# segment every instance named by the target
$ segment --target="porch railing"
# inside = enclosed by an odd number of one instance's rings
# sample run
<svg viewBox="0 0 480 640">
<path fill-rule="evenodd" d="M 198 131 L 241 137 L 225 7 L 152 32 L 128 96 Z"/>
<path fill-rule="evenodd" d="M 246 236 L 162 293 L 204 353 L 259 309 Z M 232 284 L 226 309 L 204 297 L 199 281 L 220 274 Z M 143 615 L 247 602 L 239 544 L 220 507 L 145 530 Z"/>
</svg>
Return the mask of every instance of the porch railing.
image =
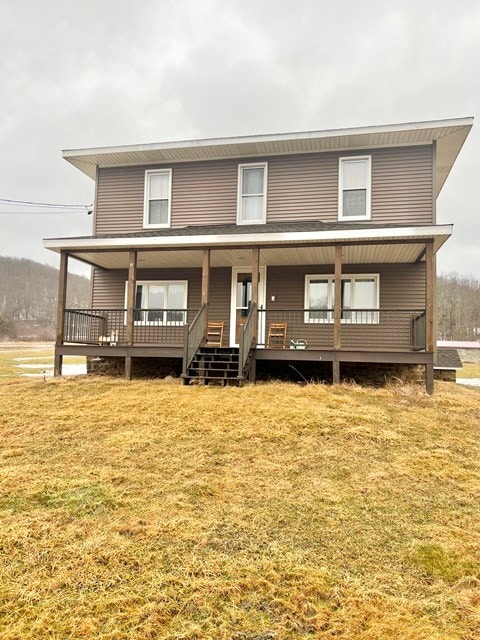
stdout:
<svg viewBox="0 0 480 640">
<path fill-rule="evenodd" d="M 418 351 L 426 349 L 426 315 L 425 310 L 418 315 L 412 317 L 411 329 L 412 335 L 412 350 Z"/>
<path fill-rule="evenodd" d="M 388 350 L 425 350 L 425 309 L 360 309 L 356 310 L 342 309 L 340 335 L 342 349 Z M 182 346 L 188 338 L 188 351 L 186 355 L 190 360 L 203 339 L 206 309 L 202 307 L 197 313 L 191 309 L 136 309 L 134 315 L 134 344 Z M 309 309 L 260 309 L 258 313 L 258 346 L 270 347 L 268 338 L 270 326 L 275 323 L 286 323 L 286 347 L 298 341 L 306 341 L 307 348 L 333 349 L 334 309 L 319 310 Z M 64 321 L 64 343 L 105 345 L 126 344 L 126 332 L 127 310 L 123 308 L 111 309 L 66 309 Z M 251 312 L 245 322 L 240 343 L 243 349 L 239 364 L 245 364 L 252 338 L 253 324 Z M 188 336 L 184 326 L 188 324 Z"/>
<path fill-rule="evenodd" d="M 190 325 L 186 324 L 184 326 L 184 342 L 182 374 L 186 375 L 191 362 L 197 350 L 200 346 L 205 337 L 205 331 L 207 307 L 204 302 Z"/>
<path fill-rule="evenodd" d="M 417 350 L 425 348 L 425 336 L 424 309 L 407 310 L 403 309 L 342 309 L 340 335 L 342 349 L 389 350 Z M 285 348 L 294 348 L 298 344 L 306 344 L 306 348 L 325 349 L 332 349 L 334 342 L 334 309 L 295 309 L 271 310 L 259 309 L 259 315 L 265 329 L 264 333 L 265 339 L 259 346 L 278 348 L 278 338 L 275 344 L 269 344 L 269 329 L 272 324 L 284 323 L 286 327 Z"/>
<path fill-rule="evenodd" d="M 126 344 L 127 311 L 124 307 L 120 309 L 65 309 L 64 328 L 64 342 L 72 343 L 105 345 Z M 133 340 L 134 344 L 152 344 L 183 345 L 183 326 L 193 317 L 193 311 L 186 309 L 134 309 L 134 333 Z"/>
<path fill-rule="evenodd" d="M 255 329 L 255 322 L 254 322 L 257 311 L 257 307 L 255 303 L 252 303 L 247 317 L 245 322 L 241 327 L 241 331 L 239 343 L 239 352 L 238 375 L 239 377 L 243 377 L 246 364 L 253 345 Z"/>
</svg>

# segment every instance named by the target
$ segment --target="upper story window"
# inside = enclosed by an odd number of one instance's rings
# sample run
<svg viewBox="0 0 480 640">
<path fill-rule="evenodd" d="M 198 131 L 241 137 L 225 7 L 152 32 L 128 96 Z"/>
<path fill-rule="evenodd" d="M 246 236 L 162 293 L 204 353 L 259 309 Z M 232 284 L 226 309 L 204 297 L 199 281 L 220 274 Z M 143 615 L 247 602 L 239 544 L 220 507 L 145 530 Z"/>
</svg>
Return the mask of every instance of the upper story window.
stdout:
<svg viewBox="0 0 480 640">
<path fill-rule="evenodd" d="M 239 165 L 238 184 L 238 199 L 237 224 L 258 224 L 266 222 L 266 204 L 267 182 L 267 163 L 261 163 L 243 164 Z"/>
<path fill-rule="evenodd" d="M 339 220 L 369 220 L 371 217 L 371 156 L 340 157 L 339 162 Z"/>
<path fill-rule="evenodd" d="M 163 169 L 161 170 L 147 170 L 145 173 L 145 188 L 144 211 L 144 227 L 157 228 L 161 228 L 170 227 L 171 215 L 171 193 L 172 173 L 172 169 Z"/>
</svg>

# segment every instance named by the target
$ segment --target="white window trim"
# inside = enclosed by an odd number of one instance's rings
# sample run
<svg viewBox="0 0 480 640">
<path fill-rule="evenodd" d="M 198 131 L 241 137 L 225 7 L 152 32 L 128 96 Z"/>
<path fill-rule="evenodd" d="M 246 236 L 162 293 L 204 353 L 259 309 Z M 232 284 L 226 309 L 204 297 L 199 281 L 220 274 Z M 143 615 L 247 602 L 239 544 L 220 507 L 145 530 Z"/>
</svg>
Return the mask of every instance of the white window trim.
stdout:
<svg viewBox="0 0 480 640">
<path fill-rule="evenodd" d="M 338 193 L 338 220 L 344 221 L 350 221 L 371 220 L 371 166 L 372 164 L 371 155 L 366 155 L 364 156 L 355 156 L 339 157 L 339 170 Z M 343 216 L 343 168 L 344 162 L 351 161 L 353 160 L 367 160 L 366 196 L 366 214 L 362 216 Z"/>
<path fill-rule="evenodd" d="M 332 324 L 334 321 L 334 306 L 335 284 L 335 278 L 334 274 L 306 274 L 304 288 L 304 309 L 306 310 L 304 316 L 304 322 L 308 324 Z M 328 289 L 328 310 L 330 310 L 326 319 L 318 319 L 310 318 L 310 311 L 317 311 L 309 308 L 309 283 L 315 279 L 319 279 L 328 280 L 329 284 Z M 376 305 L 375 310 L 379 311 L 380 295 L 380 273 L 358 273 L 352 274 L 342 273 L 341 280 L 354 279 L 374 279 L 376 284 Z M 366 325 L 379 324 L 379 313 L 377 313 L 372 320 L 366 321 L 341 319 L 341 324 L 364 324 Z M 355 309 L 348 309 L 347 311 L 355 312 Z"/>
<path fill-rule="evenodd" d="M 257 163 L 246 163 L 238 165 L 237 196 L 237 225 L 266 224 L 267 204 L 268 167 L 268 162 L 259 162 Z M 264 170 L 263 198 L 262 219 L 255 221 L 241 221 L 242 199 L 243 168 L 263 168 Z"/>
<path fill-rule="evenodd" d="M 185 288 L 183 304 L 183 309 L 187 310 L 188 300 L 188 280 L 136 280 L 135 293 L 137 285 L 160 285 L 183 284 Z M 140 321 L 136 320 L 133 325 L 140 326 L 180 326 L 179 322 L 175 321 L 175 322 L 168 321 L 164 322 L 159 320 L 147 321 L 142 320 Z M 128 292 L 128 280 L 125 283 L 125 308 L 127 308 Z M 127 314 L 125 314 L 124 323 L 126 326 L 127 322 L 126 318 Z M 164 314 L 170 310 L 167 307 Z"/>
<path fill-rule="evenodd" d="M 171 225 L 171 214 L 172 192 L 172 169 L 170 168 L 165 169 L 145 170 L 144 193 L 144 204 L 143 227 L 146 228 L 169 228 Z M 169 175 L 168 211 L 168 219 L 166 224 L 154 224 L 149 222 L 149 194 L 150 176 L 153 175 Z"/>
</svg>

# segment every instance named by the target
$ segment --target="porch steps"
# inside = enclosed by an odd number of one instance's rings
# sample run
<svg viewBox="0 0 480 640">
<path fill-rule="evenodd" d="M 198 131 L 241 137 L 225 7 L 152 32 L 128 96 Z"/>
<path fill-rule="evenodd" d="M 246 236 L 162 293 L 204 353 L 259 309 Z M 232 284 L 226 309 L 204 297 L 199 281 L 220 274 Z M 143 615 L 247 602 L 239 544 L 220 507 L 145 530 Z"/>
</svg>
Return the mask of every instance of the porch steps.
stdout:
<svg viewBox="0 0 480 640">
<path fill-rule="evenodd" d="M 191 362 L 184 379 L 184 384 L 188 384 L 197 381 L 203 384 L 207 384 L 238 385 L 243 381 L 243 377 L 239 378 L 238 374 L 239 358 L 239 349 L 234 347 L 213 347 L 203 346 L 198 349 Z"/>
</svg>

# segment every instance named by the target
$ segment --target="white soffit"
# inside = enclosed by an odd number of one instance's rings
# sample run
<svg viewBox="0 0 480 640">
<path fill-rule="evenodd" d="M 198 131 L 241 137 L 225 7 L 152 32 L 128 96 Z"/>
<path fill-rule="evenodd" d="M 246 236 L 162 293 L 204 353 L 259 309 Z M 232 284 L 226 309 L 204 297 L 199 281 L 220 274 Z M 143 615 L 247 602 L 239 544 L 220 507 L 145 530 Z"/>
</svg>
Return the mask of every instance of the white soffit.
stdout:
<svg viewBox="0 0 480 640">
<path fill-rule="evenodd" d="M 415 262 L 422 254 L 423 244 L 370 245 L 350 246 L 343 248 L 342 260 L 344 264 L 378 264 Z M 289 248 L 263 248 L 260 252 L 260 265 L 271 267 L 278 266 L 334 265 L 334 246 L 323 246 L 310 247 L 296 246 Z M 138 253 L 138 269 L 175 269 L 192 268 L 201 269 L 203 252 L 196 250 L 184 250 L 182 251 L 144 251 Z M 72 258 L 77 257 L 93 265 L 106 269 L 128 269 L 129 261 L 129 253 L 125 251 L 103 252 L 71 253 Z M 251 249 L 244 248 L 240 249 L 220 249 L 211 251 L 211 267 L 240 267 L 244 265 L 247 269 L 251 267 L 252 253 Z"/>
<path fill-rule="evenodd" d="M 95 179 L 97 165 L 102 168 L 138 165 L 172 164 L 180 162 L 240 158 L 248 158 L 328 151 L 341 151 L 430 144 L 437 141 L 437 152 L 436 163 L 438 172 L 436 190 L 438 194 L 473 124 L 473 118 L 465 118 L 374 126 L 356 128 L 221 138 L 70 150 L 63 150 L 63 157 L 87 175 Z"/>
</svg>

